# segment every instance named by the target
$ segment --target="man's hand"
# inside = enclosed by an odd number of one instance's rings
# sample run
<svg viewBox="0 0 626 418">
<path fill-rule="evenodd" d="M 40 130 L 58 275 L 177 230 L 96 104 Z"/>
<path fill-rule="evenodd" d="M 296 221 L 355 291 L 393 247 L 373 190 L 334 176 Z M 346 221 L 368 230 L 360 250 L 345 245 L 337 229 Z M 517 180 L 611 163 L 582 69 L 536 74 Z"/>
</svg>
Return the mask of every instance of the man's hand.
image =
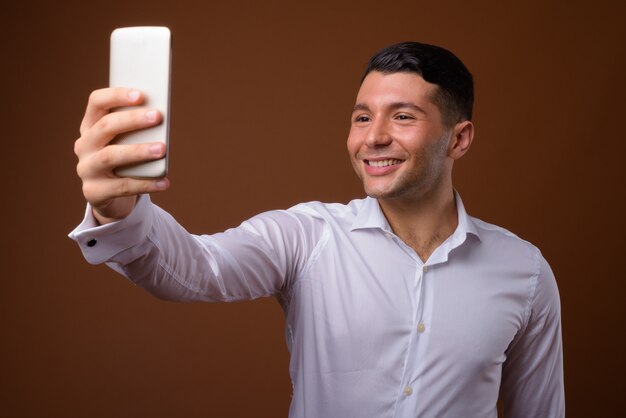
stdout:
<svg viewBox="0 0 626 418">
<path fill-rule="evenodd" d="M 137 108 L 111 113 L 112 108 L 139 105 L 143 102 L 143 96 L 139 91 L 125 88 L 107 88 L 92 92 L 80 129 L 81 137 L 75 142 L 74 151 L 78 158 L 77 172 L 83 183 L 82 190 L 86 199 L 93 207 L 94 216 L 102 225 L 128 216 L 134 207 L 139 194 L 165 190 L 170 186 L 167 178 L 157 179 L 138 179 L 117 177 L 113 172 L 119 167 L 161 158 L 165 156 L 165 145 L 159 142 L 143 144 L 124 145 L 111 143 L 115 136 L 121 133 L 149 127 L 159 124 L 162 120 L 160 113 L 154 109 Z"/>
</svg>

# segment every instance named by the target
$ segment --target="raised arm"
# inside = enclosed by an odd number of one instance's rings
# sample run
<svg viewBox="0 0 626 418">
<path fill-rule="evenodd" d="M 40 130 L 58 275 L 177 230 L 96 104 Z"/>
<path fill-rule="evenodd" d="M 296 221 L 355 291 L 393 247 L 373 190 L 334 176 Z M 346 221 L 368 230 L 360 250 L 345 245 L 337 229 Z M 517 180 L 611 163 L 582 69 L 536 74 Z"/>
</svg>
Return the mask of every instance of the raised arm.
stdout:
<svg viewBox="0 0 626 418">
<path fill-rule="evenodd" d="M 89 212 L 83 222 L 70 235 L 79 245 L 87 261 L 93 264 L 106 262 L 109 266 L 152 294 L 160 298 L 181 301 L 224 301 L 247 300 L 281 293 L 286 296 L 298 277 L 309 267 L 310 256 L 318 245 L 325 230 L 325 222 L 320 218 L 294 210 L 266 212 L 249 219 L 237 227 L 218 234 L 199 236 L 190 234 L 166 212 L 151 203 L 148 195 L 142 195 L 133 211 L 124 220 L 97 227 Z"/>
</svg>

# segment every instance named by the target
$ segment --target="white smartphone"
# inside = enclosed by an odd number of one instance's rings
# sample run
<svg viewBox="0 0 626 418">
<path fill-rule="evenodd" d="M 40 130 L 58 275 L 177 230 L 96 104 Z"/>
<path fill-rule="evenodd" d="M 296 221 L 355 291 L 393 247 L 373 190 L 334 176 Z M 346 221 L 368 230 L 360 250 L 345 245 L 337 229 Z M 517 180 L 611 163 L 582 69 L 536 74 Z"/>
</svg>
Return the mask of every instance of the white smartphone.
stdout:
<svg viewBox="0 0 626 418">
<path fill-rule="evenodd" d="M 149 178 L 157 178 L 165 176 L 167 172 L 169 148 L 169 123 L 171 64 L 171 33 L 167 27 L 129 27 L 116 29 L 111 33 L 110 46 L 110 73 L 109 86 L 114 87 L 129 87 L 142 91 L 144 95 L 144 106 L 157 109 L 162 113 L 163 123 L 153 127 L 118 135 L 113 143 L 131 144 L 151 142 L 163 142 L 166 146 L 167 151 L 164 158 L 117 169 L 115 174 L 124 177 Z M 129 107 L 116 109 L 113 111 L 121 111 Z"/>
</svg>

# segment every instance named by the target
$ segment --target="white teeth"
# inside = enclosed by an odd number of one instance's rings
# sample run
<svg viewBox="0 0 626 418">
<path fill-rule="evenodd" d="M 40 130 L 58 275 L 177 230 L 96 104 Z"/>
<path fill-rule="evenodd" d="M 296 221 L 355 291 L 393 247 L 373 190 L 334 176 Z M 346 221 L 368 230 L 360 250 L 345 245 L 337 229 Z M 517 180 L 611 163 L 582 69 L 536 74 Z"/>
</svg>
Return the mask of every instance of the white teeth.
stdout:
<svg viewBox="0 0 626 418">
<path fill-rule="evenodd" d="M 388 160 L 374 161 L 369 160 L 368 163 L 370 166 L 377 167 L 386 167 L 386 166 L 399 164 L 402 160 L 389 159 Z"/>
</svg>

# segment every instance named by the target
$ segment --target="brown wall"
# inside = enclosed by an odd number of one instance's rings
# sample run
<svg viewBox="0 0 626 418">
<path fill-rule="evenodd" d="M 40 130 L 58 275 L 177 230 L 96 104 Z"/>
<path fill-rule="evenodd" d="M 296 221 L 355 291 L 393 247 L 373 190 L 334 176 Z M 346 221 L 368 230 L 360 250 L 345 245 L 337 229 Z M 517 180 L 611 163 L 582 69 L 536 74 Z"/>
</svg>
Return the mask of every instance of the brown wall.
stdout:
<svg viewBox="0 0 626 418">
<path fill-rule="evenodd" d="M 171 191 L 153 198 L 193 232 L 213 232 L 225 229 L 262 210 L 287 207 L 302 200 L 345 201 L 363 194 L 347 160 L 344 142 L 360 73 L 372 52 L 394 41 L 415 40 L 439 44 L 455 51 L 475 74 L 477 98 L 475 112 L 477 134 L 471 152 L 455 167 L 455 182 L 471 214 L 508 228 L 539 246 L 555 270 L 562 298 L 568 417 L 610 417 L 622 409 L 625 372 L 623 254 L 624 122 L 624 7 L 621 2 L 523 1 L 398 1 L 232 2 L 113 0 L 106 2 L 64 1 L 2 6 L 2 217 L 3 270 L 0 291 L 0 415 L 10 417 L 286 417 L 290 394 L 282 314 L 274 300 L 222 305 L 168 303 L 156 300 L 102 266 L 89 266 L 66 235 L 80 220 L 84 209 L 72 148 L 89 91 L 107 84 L 108 36 L 114 27 L 146 24 L 169 25 L 174 35 Z"/>
</svg>

